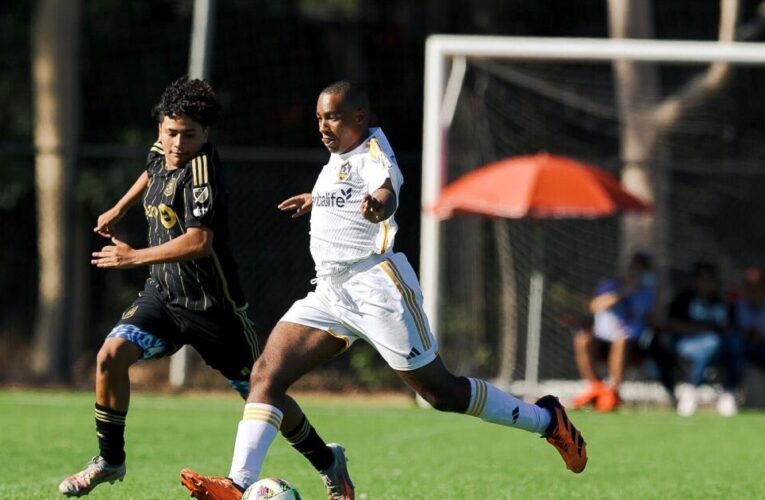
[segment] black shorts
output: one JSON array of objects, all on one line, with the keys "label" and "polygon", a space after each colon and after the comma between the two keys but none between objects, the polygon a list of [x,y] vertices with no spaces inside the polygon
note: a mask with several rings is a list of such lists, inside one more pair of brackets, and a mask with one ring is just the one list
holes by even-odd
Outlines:
[{"label": "black shorts", "polygon": [[156,291],[147,286],[124,312],[115,330],[122,325],[132,325],[173,346],[172,352],[183,345],[190,345],[200,354],[206,363],[230,380],[248,381],[251,369],[260,352],[258,341],[254,328],[244,309],[236,311],[226,307],[216,307],[203,311],[194,311],[169,303]]}]

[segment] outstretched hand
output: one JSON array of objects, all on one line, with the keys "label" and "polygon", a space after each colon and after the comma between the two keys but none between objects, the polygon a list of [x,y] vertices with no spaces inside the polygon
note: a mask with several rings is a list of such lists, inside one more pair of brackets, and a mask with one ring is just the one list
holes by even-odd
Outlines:
[{"label": "outstretched hand", "polygon": [[121,218],[122,214],[118,208],[114,207],[101,214],[98,218],[96,227],[93,230],[102,237],[109,238],[113,237],[112,226],[115,223]]},{"label": "outstretched hand", "polygon": [[282,211],[287,211],[296,210],[290,217],[295,218],[300,217],[311,211],[312,205],[312,195],[309,193],[305,193],[293,196],[280,203],[277,208]]},{"label": "outstretched hand", "polygon": [[92,257],[91,264],[99,268],[103,268],[122,269],[136,266],[135,249],[115,237],[111,237],[112,245],[105,246],[99,251],[92,253]]}]

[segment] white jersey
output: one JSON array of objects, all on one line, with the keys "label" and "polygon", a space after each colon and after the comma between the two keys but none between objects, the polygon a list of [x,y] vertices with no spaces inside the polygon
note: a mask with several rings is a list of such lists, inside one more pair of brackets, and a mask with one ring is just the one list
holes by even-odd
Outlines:
[{"label": "white jersey", "polygon": [[376,254],[384,254],[393,247],[397,226],[393,216],[385,221],[375,224],[363,218],[360,208],[362,198],[380,188],[386,180],[390,179],[398,202],[399,193],[403,178],[388,140],[380,128],[372,128],[368,138],[356,148],[344,154],[331,154],[329,161],[322,169],[312,191],[312,201],[310,239],[310,250],[315,263],[317,276],[324,276],[341,271],[350,264]]}]

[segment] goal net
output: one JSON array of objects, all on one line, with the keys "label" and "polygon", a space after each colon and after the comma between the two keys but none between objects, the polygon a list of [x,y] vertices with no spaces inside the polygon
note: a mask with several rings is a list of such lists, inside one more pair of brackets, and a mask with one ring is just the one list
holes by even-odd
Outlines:
[{"label": "goal net", "polygon": [[[453,367],[492,378],[530,396],[545,382],[578,381],[572,346],[572,334],[586,318],[587,305],[598,280],[621,273],[626,256],[636,248],[656,255],[662,268],[660,316],[673,292],[687,284],[686,272],[696,260],[710,261],[720,267],[724,291],[734,290],[744,267],[765,264],[761,255],[763,232],[756,228],[765,215],[765,123],[762,119],[765,104],[758,94],[765,83],[765,52],[759,44],[606,40],[570,40],[437,36],[429,38],[426,60],[421,276],[427,311],[437,333],[444,357]],[[628,240],[623,235],[623,216],[585,220],[495,219],[461,215],[439,223],[429,210],[442,187],[475,168],[500,159],[545,151],[586,162],[620,177],[636,154],[625,144],[628,119],[644,133],[654,134],[645,167],[653,178],[663,177],[664,192],[655,195],[656,221],[665,228],[654,242]],[[615,61],[637,62],[637,71],[649,71],[650,78],[619,80]],[[624,96],[632,90],[624,85],[638,85],[640,98],[625,108]],[[650,380],[650,369],[631,369],[627,376],[633,380]],[[713,62],[732,64],[710,69]]]}]

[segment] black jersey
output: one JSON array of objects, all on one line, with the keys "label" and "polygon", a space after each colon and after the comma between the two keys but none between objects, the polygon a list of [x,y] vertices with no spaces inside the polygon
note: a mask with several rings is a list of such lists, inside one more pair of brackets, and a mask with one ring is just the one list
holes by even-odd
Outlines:
[{"label": "black jersey", "polygon": [[155,247],[181,235],[190,227],[205,226],[213,232],[213,250],[210,256],[186,261],[151,265],[146,287],[153,287],[169,302],[191,310],[202,311],[218,306],[231,307],[238,310],[246,305],[239,281],[235,263],[230,252],[228,222],[228,195],[223,184],[219,158],[213,146],[207,143],[198,155],[182,166],[174,170],[166,170],[163,146],[159,141],[153,145],[147,158],[146,167],[149,179],[143,202],[148,225],[148,244]]}]

